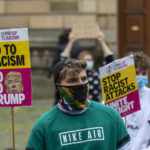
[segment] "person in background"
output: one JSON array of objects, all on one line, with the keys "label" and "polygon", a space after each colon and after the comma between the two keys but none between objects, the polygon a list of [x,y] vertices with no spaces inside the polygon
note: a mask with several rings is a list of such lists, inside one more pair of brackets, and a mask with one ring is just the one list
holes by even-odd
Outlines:
[{"label": "person in background", "polygon": [[53,73],[54,67],[58,61],[59,62],[61,59],[60,55],[64,50],[65,48],[70,47],[71,47],[70,52],[70,57],[73,58],[77,58],[77,57],[81,50],[81,47],[80,46],[76,41],[72,42],[69,41],[69,34],[71,33],[71,29],[68,29],[63,32],[62,33],[59,37],[59,40],[58,45],[55,52],[54,57],[48,72],[48,80],[50,83],[51,79]]},{"label": "person in background", "polygon": [[149,146],[150,144],[150,107],[149,109],[150,103],[150,89],[146,86],[148,83],[148,70],[150,67],[150,57],[145,54],[142,52],[133,52],[135,53],[131,53],[134,57],[134,61],[135,65],[137,82],[138,83],[139,95],[140,100],[141,110],[138,111],[126,116],[125,121],[127,128],[128,131],[131,137],[132,143],[132,150],[143,150]]},{"label": "person in background", "polygon": [[69,150],[126,150],[131,150],[130,137],[127,132],[125,125],[120,115],[113,108],[93,101],[88,98],[88,81],[86,73],[86,62],[84,61],[73,60],[67,59],[59,62],[55,65],[54,74],[54,79],[55,85],[60,95],[60,99],[59,103],[43,115],[38,120],[33,127],[28,140],[26,150],[58,150],[62,149]]},{"label": "person in background", "polygon": [[[102,101],[101,86],[98,72],[94,70],[94,61],[92,53],[90,51],[82,50],[79,54],[77,58],[78,60],[82,60],[86,61],[87,65],[86,70],[89,83],[89,98],[95,101],[100,102]],[[103,32],[99,32],[97,38],[102,47],[102,48],[104,55],[104,59],[103,64],[107,64],[113,61],[113,54],[112,52],[106,44],[104,40],[104,36]],[[70,47],[68,46],[61,54],[61,58],[64,59],[70,58],[71,45]],[[69,43],[73,43],[75,40],[75,38],[72,32],[71,32],[69,36]]]},{"label": "person in background", "polygon": [[86,71],[88,79],[89,85],[89,98],[95,101],[100,102],[101,102],[102,97],[101,96],[101,86],[98,72],[94,70],[94,60],[92,55],[91,52],[87,51],[83,51],[78,55],[77,59],[80,60],[84,60],[87,64]]}]

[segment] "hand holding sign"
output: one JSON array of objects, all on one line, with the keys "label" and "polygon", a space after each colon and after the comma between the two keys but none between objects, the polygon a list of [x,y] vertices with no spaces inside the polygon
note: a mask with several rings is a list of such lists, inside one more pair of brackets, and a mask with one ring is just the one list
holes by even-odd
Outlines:
[{"label": "hand holding sign", "polygon": [[98,40],[101,42],[103,42],[105,37],[102,31],[99,31],[98,34]]},{"label": "hand holding sign", "polygon": [[70,32],[69,37],[69,42],[70,42],[74,43],[76,39],[74,33],[72,32]]}]

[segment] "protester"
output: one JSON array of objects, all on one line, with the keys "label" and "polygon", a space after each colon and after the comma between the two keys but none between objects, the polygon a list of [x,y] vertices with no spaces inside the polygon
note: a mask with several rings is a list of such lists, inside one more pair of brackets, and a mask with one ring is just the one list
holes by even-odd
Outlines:
[{"label": "protester", "polygon": [[60,55],[64,50],[67,46],[71,47],[71,52],[70,57],[73,58],[77,58],[78,54],[80,53],[81,49],[80,45],[76,42],[69,42],[69,34],[71,33],[71,29],[66,29],[68,30],[63,31],[61,35],[59,36],[59,40],[58,45],[55,52],[53,60],[49,69],[48,76],[48,81],[51,81],[52,73],[53,75],[53,70],[57,62],[59,62],[61,59]]},{"label": "protester", "polygon": [[133,145],[132,149],[135,150],[142,150],[145,148],[147,148],[150,143],[150,108],[149,110],[150,102],[150,90],[146,85],[148,82],[148,70],[150,67],[150,57],[149,57],[142,52],[135,52],[133,53],[136,71],[137,80],[139,92],[139,96],[140,100],[141,110],[138,111],[126,116],[125,121],[127,128],[132,140],[132,145]]},{"label": "protester", "polygon": [[79,60],[83,60],[86,61],[87,65],[86,70],[87,75],[89,84],[89,98],[95,101],[100,102],[102,99],[101,90],[101,86],[98,71],[97,73],[94,69],[94,60],[92,54],[88,51],[82,51],[79,55],[77,59]]},{"label": "protester", "polygon": [[111,107],[98,103],[88,99],[88,87],[89,89],[88,81],[86,73],[86,63],[83,61],[71,60],[69,59],[60,61],[55,67],[54,72],[54,81],[61,98],[60,99],[59,103],[42,116],[40,118],[33,127],[29,137],[26,150],[56,150],[60,149],[71,150],[116,150],[116,149],[123,150],[131,150],[130,139],[128,134],[124,123],[118,112]]},{"label": "protester", "polygon": [[10,71],[12,72],[7,73],[5,77],[5,88],[7,93],[11,93],[22,92],[23,90],[22,76],[20,72]]},{"label": "protester", "polygon": [[[77,58],[78,60],[82,60],[86,61],[87,65],[86,72],[87,70],[87,75],[89,83],[89,98],[95,101],[100,102],[102,101],[101,86],[98,71],[97,73],[94,69],[94,61],[92,53],[90,51],[82,50],[79,54]],[[109,48],[106,44],[104,40],[104,36],[103,32],[100,31],[97,35],[98,35],[97,38],[102,47],[102,48],[104,55],[104,59],[103,64],[107,64],[113,61],[113,54]],[[70,57],[71,47],[72,46],[64,48],[66,49],[61,53],[61,58],[64,59],[68,58]],[[72,32],[71,32],[69,36],[69,43],[73,43],[75,40],[75,38]]]}]

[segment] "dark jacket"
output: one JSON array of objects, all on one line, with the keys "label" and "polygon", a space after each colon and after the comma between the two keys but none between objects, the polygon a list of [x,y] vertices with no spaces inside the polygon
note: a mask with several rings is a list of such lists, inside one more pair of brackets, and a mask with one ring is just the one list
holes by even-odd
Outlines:
[{"label": "dark jacket", "polygon": [[[60,62],[61,57],[60,59],[60,54],[63,52],[67,45],[67,43],[65,44],[59,44],[57,48],[56,49],[53,60],[49,69],[48,76],[49,79],[51,77],[53,73],[54,67],[59,60]],[[81,52],[81,48],[77,42],[76,41],[73,45],[72,49],[71,50],[71,58],[77,58],[78,54]]]}]

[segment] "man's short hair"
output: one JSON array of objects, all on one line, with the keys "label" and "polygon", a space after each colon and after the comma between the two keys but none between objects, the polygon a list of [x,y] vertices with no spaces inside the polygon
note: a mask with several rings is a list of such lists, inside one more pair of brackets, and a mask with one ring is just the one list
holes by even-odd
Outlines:
[{"label": "man's short hair", "polygon": [[58,62],[55,66],[54,71],[54,80],[55,84],[58,83],[59,83],[65,78],[67,74],[71,75],[76,76],[83,70],[86,69],[86,63],[85,61],[81,61],[73,59],[68,59],[66,60],[62,60]]},{"label": "man's short hair", "polygon": [[135,66],[137,68],[140,68],[142,70],[146,70],[150,68],[150,57],[149,56],[145,54],[141,51],[142,52],[131,52],[132,55],[133,53]]}]

